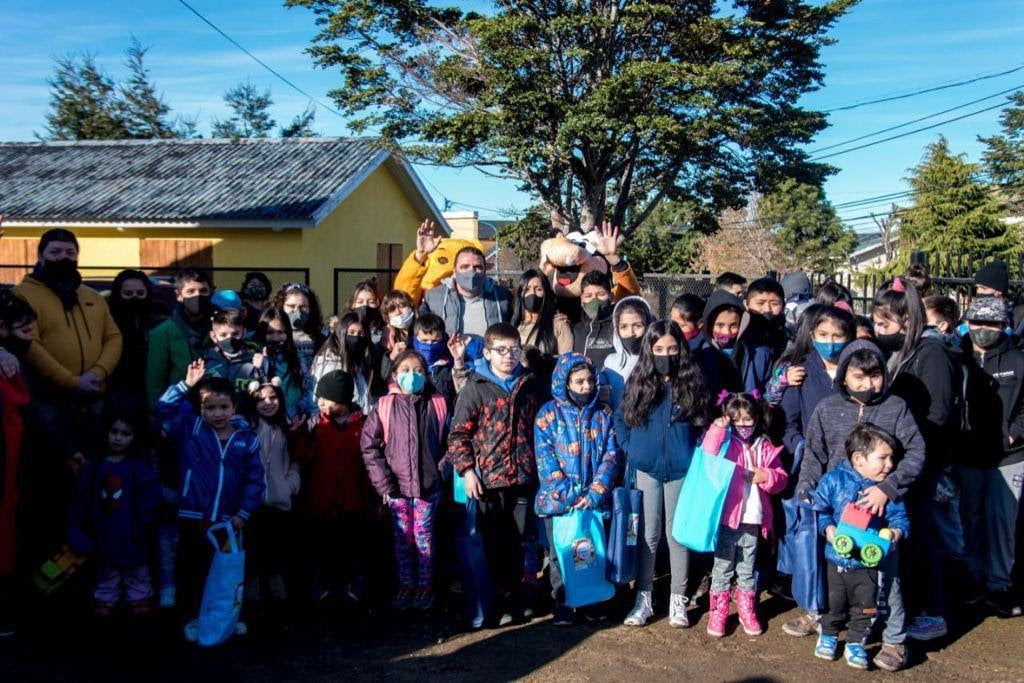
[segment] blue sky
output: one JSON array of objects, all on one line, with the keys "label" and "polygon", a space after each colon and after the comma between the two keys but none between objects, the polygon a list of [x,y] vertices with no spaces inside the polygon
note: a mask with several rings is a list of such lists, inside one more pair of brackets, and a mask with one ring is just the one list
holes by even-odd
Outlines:
[{"label": "blue sky", "polygon": [[[246,78],[272,90],[278,124],[284,124],[307,105],[307,99],[272,76],[174,0],[109,0],[100,4],[66,0],[3,0],[0,4],[0,140],[30,140],[43,131],[48,102],[48,85],[54,56],[83,51],[92,53],[115,78],[123,75],[123,51],[134,35],[151,48],[147,60],[154,81],[176,113],[199,116],[205,134],[212,118],[228,116],[221,98],[224,91]],[[824,49],[825,87],[805,98],[806,105],[824,109],[1024,66],[1024,4],[1021,0],[863,0],[832,32],[838,43]],[[317,69],[303,52],[315,30],[312,13],[302,8],[284,9],[283,2],[263,0],[189,0],[202,14],[308,93],[326,102],[326,92],[340,81],[336,74]],[[903,190],[907,169],[919,162],[924,146],[941,132],[949,138],[952,148],[977,161],[982,148],[975,138],[998,130],[998,109],[929,131],[828,160],[842,170],[827,182],[828,197],[837,204]],[[826,146],[930,114],[1024,84],[1024,71],[912,98],[830,114],[831,125],[808,149]],[[523,209],[532,202],[511,183],[485,177],[473,171],[418,167],[440,206],[442,197],[486,208],[480,215],[494,218],[500,209]],[[348,135],[344,120],[320,109],[315,126],[324,135]],[[924,125],[1001,102],[998,98],[917,125]],[[840,209],[845,217],[856,217],[885,206]],[[860,230],[870,227],[864,220],[853,222]]]}]

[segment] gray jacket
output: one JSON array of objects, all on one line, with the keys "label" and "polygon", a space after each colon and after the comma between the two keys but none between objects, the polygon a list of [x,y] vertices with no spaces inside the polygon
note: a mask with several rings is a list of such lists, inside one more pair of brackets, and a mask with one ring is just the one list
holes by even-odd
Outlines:
[{"label": "gray jacket", "polygon": [[[806,440],[796,491],[799,498],[804,499],[807,493],[816,486],[825,472],[831,471],[846,459],[845,442],[853,428],[862,422],[869,423],[886,430],[897,438],[903,450],[895,468],[878,486],[892,501],[904,495],[921,472],[925,461],[925,447],[923,439],[908,406],[902,399],[890,394],[890,382],[882,353],[872,342],[860,340],[848,345],[841,355],[834,383],[838,393],[820,400],[805,430]],[[850,397],[843,382],[852,354],[859,350],[867,350],[878,355],[882,365],[884,381],[882,395],[870,404],[862,405]]]},{"label": "gray jacket", "polygon": [[[420,312],[436,314],[444,320],[447,334],[463,333],[463,317],[465,309],[465,302],[457,292],[453,277],[449,277],[425,293]],[[483,299],[487,326],[500,322],[508,322],[511,317],[511,296],[510,291],[496,283],[488,276],[484,281],[484,286],[480,295]]]}]

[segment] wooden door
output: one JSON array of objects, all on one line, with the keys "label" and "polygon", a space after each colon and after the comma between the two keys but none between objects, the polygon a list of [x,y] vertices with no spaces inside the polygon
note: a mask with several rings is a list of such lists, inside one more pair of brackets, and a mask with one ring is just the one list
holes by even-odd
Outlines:
[{"label": "wooden door", "polygon": [[143,269],[173,270],[188,266],[203,268],[208,270],[213,268],[213,240],[191,240],[142,238],[140,242],[140,263]]},{"label": "wooden door", "polygon": [[21,238],[5,237],[0,240],[0,284],[19,284],[26,273],[31,272],[38,259],[38,251],[39,238]]}]

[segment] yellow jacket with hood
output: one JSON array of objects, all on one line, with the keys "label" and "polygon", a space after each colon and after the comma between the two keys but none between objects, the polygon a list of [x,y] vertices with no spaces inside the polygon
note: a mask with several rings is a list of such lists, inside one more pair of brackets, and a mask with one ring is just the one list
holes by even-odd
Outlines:
[{"label": "yellow jacket with hood", "polygon": [[67,311],[56,293],[41,281],[31,275],[26,275],[21,283],[14,290],[15,295],[27,302],[37,315],[36,333],[25,358],[28,365],[52,388],[73,390],[80,375],[91,370],[105,383],[118,363],[122,350],[122,337],[105,301],[95,290],[83,285],[78,286],[77,303]]}]

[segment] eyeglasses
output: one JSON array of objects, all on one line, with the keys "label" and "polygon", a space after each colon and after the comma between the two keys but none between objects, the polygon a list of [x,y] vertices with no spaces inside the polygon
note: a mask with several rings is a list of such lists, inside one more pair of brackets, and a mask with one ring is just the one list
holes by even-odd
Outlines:
[{"label": "eyeglasses", "polygon": [[486,348],[502,357],[511,356],[520,356],[523,350],[519,347],[486,347]]}]

